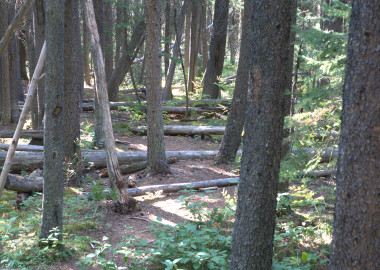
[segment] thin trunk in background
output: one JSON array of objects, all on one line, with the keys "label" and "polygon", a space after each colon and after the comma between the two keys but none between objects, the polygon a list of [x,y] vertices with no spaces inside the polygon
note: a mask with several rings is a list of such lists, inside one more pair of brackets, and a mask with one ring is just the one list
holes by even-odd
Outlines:
[{"label": "thin trunk in background", "polygon": [[[186,71],[188,70],[190,59],[190,42],[191,24],[191,12],[192,12],[191,8],[188,8],[186,13],[185,24],[185,36],[184,55],[184,66]],[[191,2],[189,2],[189,5],[191,5]]]},{"label": "thin trunk in background", "polygon": [[190,58],[188,72],[188,84],[187,82],[189,92],[195,92],[195,85],[196,75],[198,60],[199,42],[200,36],[199,30],[200,20],[200,10],[201,6],[199,1],[191,1],[191,20],[190,43]]},{"label": "thin trunk in background", "polygon": [[114,57],[113,48],[113,19],[112,6],[112,2],[106,1],[104,5],[104,22],[105,20],[104,27],[105,44],[104,51],[105,63],[106,77],[107,81],[108,81],[113,71],[113,55]]},{"label": "thin trunk in background", "polygon": [[165,6],[165,20],[164,39],[164,65],[165,69],[164,70],[166,75],[169,67],[170,43],[171,45],[171,1],[166,1]]},{"label": "thin trunk in background", "polygon": [[90,66],[90,47],[89,38],[88,29],[85,18],[84,9],[84,7],[82,11],[83,27],[83,55],[84,75],[84,79],[85,83],[89,86],[91,86]]}]

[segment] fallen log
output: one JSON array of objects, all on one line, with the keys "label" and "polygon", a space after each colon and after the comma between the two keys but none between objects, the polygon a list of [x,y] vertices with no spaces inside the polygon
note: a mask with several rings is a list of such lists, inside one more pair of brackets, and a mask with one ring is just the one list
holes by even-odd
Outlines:
[{"label": "fallen log", "polygon": [[[167,135],[223,135],[225,130],[225,126],[185,126],[172,125],[168,126],[164,126],[164,134]],[[139,126],[135,127],[131,126],[130,125],[129,130],[136,134],[145,135],[146,135],[147,131],[146,130],[146,126]]]},{"label": "fallen log", "polygon": [[[239,178],[223,178],[225,179],[220,179],[203,181],[186,183],[182,183],[162,185],[147,186],[143,187],[135,188],[131,188],[127,189],[128,193],[133,197],[145,195],[152,192],[163,191],[163,193],[167,193],[176,192],[181,190],[192,189],[197,189],[213,187],[222,187],[226,186],[235,185],[238,183]],[[22,192],[43,192],[43,177],[23,177],[9,174],[6,182],[5,187],[8,190]]]},{"label": "fallen log", "polygon": [[327,177],[332,175],[336,175],[337,171],[336,169],[331,169],[333,170],[318,170],[306,172],[303,172],[302,175],[304,177],[316,178],[323,177]]},{"label": "fallen log", "polygon": [[[43,130],[26,130],[21,133],[21,137],[24,138],[42,139],[43,139]],[[14,132],[15,131],[11,131],[5,130],[4,131],[0,131],[0,138],[13,138]]]},{"label": "fallen log", "polygon": [[[43,146],[35,145],[17,145],[16,147],[16,151],[32,151],[30,152],[36,151],[40,152],[44,150],[44,148]],[[0,150],[8,150],[10,146],[10,144],[0,144]]]},{"label": "fallen log", "polygon": [[[146,168],[148,164],[147,161],[143,161],[135,163],[134,163],[130,165],[121,165],[120,168],[120,172],[123,174],[127,174],[143,170]],[[167,159],[168,164],[172,164],[176,162],[177,160],[177,158],[175,157],[171,157]],[[108,173],[107,169],[105,169],[101,172],[100,177],[104,178],[109,176]]]}]

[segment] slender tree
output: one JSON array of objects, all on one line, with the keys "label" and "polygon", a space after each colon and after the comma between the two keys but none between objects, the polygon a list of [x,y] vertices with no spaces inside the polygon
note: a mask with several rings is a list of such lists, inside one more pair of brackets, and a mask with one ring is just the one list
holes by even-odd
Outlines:
[{"label": "slender tree", "polygon": [[273,252],[273,241],[275,225],[278,183],[281,152],[282,133],[284,120],[284,112],[283,108],[286,97],[285,92],[287,85],[287,67],[289,59],[288,54],[290,42],[291,9],[292,1],[272,0],[253,0],[252,5],[252,24],[251,51],[252,59],[250,65],[251,84],[249,89],[252,95],[252,102],[249,103],[245,127],[244,144],[239,184],[236,217],[234,228],[231,258],[231,269],[267,269],[271,269]]},{"label": "slender tree", "polygon": [[220,94],[219,86],[214,83],[218,82],[217,78],[222,75],[224,60],[226,45],[227,28],[228,24],[228,18],[229,0],[215,0],[215,9],[213,23],[213,33],[211,39],[209,51],[209,57],[207,65],[207,68],[204,79],[203,96],[209,96],[213,99],[217,99]]},{"label": "slender tree", "polygon": [[147,31],[146,52],[146,59],[148,68],[146,75],[147,97],[147,123],[148,155],[148,173],[153,175],[156,174],[165,174],[170,172],[167,162],[165,151],[163,126],[162,103],[161,70],[161,47],[160,42],[161,38],[160,25],[161,5],[160,1],[152,0],[146,0],[146,27]]},{"label": "slender tree", "polygon": [[104,29],[105,43],[105,55],[104,53],[105,61],[106,76],[107,82],[110,77],[113,71],[113,54],[114,56],[113,49],[113,17],[112,6],[113,6],[111,1],[106,1],[104,5],[104,18],[105,22],[104,25],[105,31]]},{"label": "slender tree", "polygon": [[45,111],[46,113],[44,135],[44,168],[43,209],[40,239],[47,238],[53,229],[57,229],[59,233],[59,239],[62,239],[63,196],[64,176],[64,112],[64,32],[64,28],[65,8],[64,1],[58,0],[48,0],[45,5],[46,11],[46,76]]},{"label": "slender tree", "polygon": [[380,247],[380,233],[379,229],[380,219],[380,183],[379,179],[380,171],[380,127],[380,52],[379,48],[380,40],[380,1],[364,1],[352,0],[352,13],[349,30],[349,36],[345,80],[343,91],[342,125],[339,152],[334,224],[332,247],[331,269],[380,269],[379,251]]},{"label": "slender tree", "polygon": [[190,50],[190,54],[188,74],[188,84],[187,82],[189,92],[194,92],[195,90],[196,70],[197,72],[198,58],[199,45],[200,35],[199,27],[200,23],[200,19],[201,1],[191,1],[191,17]]}]

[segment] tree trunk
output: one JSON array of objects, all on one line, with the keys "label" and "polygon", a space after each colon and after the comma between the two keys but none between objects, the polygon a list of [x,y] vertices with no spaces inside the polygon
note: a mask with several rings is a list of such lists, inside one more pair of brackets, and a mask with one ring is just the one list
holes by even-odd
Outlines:
[{"label": "tree trunk", "polygon": [[285,101],[285,93],[287,85],[286,77],[291,25],[291,1],[271,0],[253,0],[253,5],[251,26],[252,36],[252,60],[250,66],[250,74],[252,81],[250,88],[254,100],[249,104],[245,127],[244,144],[238,191],[237,209],[233,235],[231,258],[231,269],[272,269],[273,241],[275,227],[277,196],[284,115],[283,105]]},{"label": "tree trunk", "polygon": [[26,50],[24,42],[25,42],[24,39],[18,39],[18,45],[19,55],[20,65],[21,79],[23,80],[27,80],[29,79],[27,74],[26,63],[27,59],[26,54]]},{"label": "tree trunk", "polygon": [[202,5],[201,9],[200,20],[200,35],[201,33],[200,39],[202,51],[202,61],[203,59],[202,66],[202,72],[205,73],[207,67],[208,57],[208,38],[209,36],[207,28],[207,8],[208,2],[205,0],[201,0],[201,5]]},{"label": "tree trunk", "polygon": [[235,64],[236,55],[238,54],[239,34],[240,25],[239,24],[240,20],[238,11],[234,8],[233,12],[230,15],[230,22],[229,35],[228,42],[229,40],[230,56],[230,60],[232,64]]},{"label": "tree trunk", "polygon": [[82,177],[82,168],[83,168],[81,152],[79,143],[80,137],[80,115],[81,111],[80,106],[80,96],[83,89],[83,83],[84,79],[83,72],[83,59],[81,53],[80,24],[79,7],[79,1],[66,1],[65,8],[65,61],[64,66],[65,70],[64,79],[64,109],[64,132],[65,140],[64,138],[65,159],[67,175],[67,179],[69,186],[80,186]]},{"label": "tree trunk", "polygon": [[380,39],[380,1],[361,1],[353,0],[352,5],[352,14],[350,23],[345,81],[343,91],[342,127],[339,154],[332,248],[331,269],[380,269],[380,262],[379,258],[380,242],[379,226],[380,222],[380,184],[379,180],[380,170],[380,102],[380,53],[379,49]]},{"label": "tree trunk", "polygon": [[146,52],[147,65],[149,66],[146,77],[147,95],[147,127],[148,169],[149,174],[153,175],[158,174],[165,174],[170,172],[167,162],[165,150],[163,126],[162,107],[161,66],[161,53],[160,44],[161,36],[160,29],[161,5],[160,1],[152,0],[146,0],[146,19],[147,23],[146,27],[147,31]]},{"label": "tree trunk", "polygon": [[172,59],[170,63],[165,82],[165,86],[163,91],[164,95],[164,100],[169,100],[173,99],[172,88],[172,84],[174,76],[175,68],[177,63],[177,59],[179,55],[181,42],[183,33],[185,17],[186,15],[186,11],[188,7],[188,0],[184,0],[178,17],[178,22],[175,28],[176,28],[176,38],[175,43],[173,48]]},{"label": "tree trunk", "polygon": [[113,71],[113,54],[114,56],[113,49],[113,21],[112,6],[112,2],[108,1],[106,1],[104,5],[104,17],[105,23],[104,28],[105,28],[104,32],[105,40],[105,48],[104,50],[105,62],[106,80],[108,81]]},{"label": "tree trunk", "polygon": [[170,45],[171,43],[171,3],[170,1],[166,1],[165,6],[165,22],[164,37],[165,35],[164,44],[164,67],[165,75],[167,74],[169,66]]},{"label": "tree trunk", "polygon": [[195,92],[195,82],[197,73],[198,57],[199,46],[200,34],[200,12],[201,4],[200,2],[192,1],[191,4],[192,11],[191,14],[191,28],[190,51],[190,58],[188,74],[188,82],[187,84],[189,93],[190,92]]},{"label": "tree trunk", "polygon": [[[191,24],[191,15],[192,9],[191,11],[190,5],[187,9],[186,13],[185,24],[185,38],[184,53],[184,57],[183,61],[185,70],[187,71],[189,67],[190,55],[190,42]],[[191,4],[189,1],[189,5]]]},{"label": "tree trunk", "polygon": [[84,79],[87,85],[89,86],[91,85],[90,66],[90,49],[89,38],[88,29],[85,18],[84,9],[83,7],[82,18],[83,16],[83,55],[84,75]]},{"label": "tree trunk", "polygon": [[91,38],[92,50],[92,54],[94,58],[94,67],[96,79],[97,89],[99,100],[101,118],[105,137],[105,145],[107,165],[111,187],[113,189],[117,189],[118,193],[118,198],[115,202],[115,211],[125,214],[135,207],[135,201],[130,198],[126,190],[126,185],[121,175],[115,146],[110,112],[108,104],[108,97],[106,80],[103,54],[102,50],[96,22],[95,21],[95,17],[93,5],[91,0],[86,0],[86,18]]},{"label": "tree trunk", "polygon": [[237,75],[233,97],[229,112],[229,116],[227,120],[226,131],[222,140],[218,155],[217,156],[217,163],[221,164],[229,162],[234,160],[241,141],[241,136],[243,129],[245,120],[246,112],[248,88],[249,72],[251,49],[251,36],[252,30],[251,28],[252,0],[244,0],[244,12],[242,26],[242,33],[240,49],[240,54]]},{"label": "tree trunk", "polygon": [[228,23],[228,18],[229,0],[215,0],[215,8],[213,24],[213,34],[211,39],[209,52],[209,56],[206,73],[205,73],[203,90],[202,94],[205,96],[208,96],[214,99],[218,98],[220,95],[220,91],[219,87],[214,83],[218,83],[217,78],[222,75],[224,60],[226,44],[227,29]]},{"label": "tree trunk", "polygon": [[51,233],[52,229],[57,229],[58,234],[58,239],[62,240],[62,231],[63,225],[62,221],[63,213],[63,198],[64,172],[64,109],[64,28],[65,8],[64,1],[58,0],[50,0],[45,3],[46,9],[46,75],[45,109],[46,113],[44,135],[44,168],[43,172],[44,176],[43,209],[40,239],[46,239]]}]

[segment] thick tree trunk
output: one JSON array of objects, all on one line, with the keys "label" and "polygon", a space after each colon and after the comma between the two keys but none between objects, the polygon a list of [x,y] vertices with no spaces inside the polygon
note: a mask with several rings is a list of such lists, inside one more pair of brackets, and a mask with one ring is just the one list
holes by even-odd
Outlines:
[{"label": "thick tree trunk", "polygon": [[66,1],[65,8],[65,61],[64,66],[65,70],[64,79],[65,77],[64,94],[64,126],[65,124],[64,132],[65,140],[64,138],[65,159],[67,175],[67,179],[69,186],[80,186],[82,178],[82,170],[83,166],[82,161],[81,151],[79,143],[80,137],[80,96],[83,89],[83,83],[84,79],[83,72],[83,59],[81,53],[80,24],[79,1]]},{"label": "thick tree trunk", "polygon": [[195,82],[197,73],[198,57],[199,46],[200,32],[200,10],[201,6],[199,1],[190,1],[192,10],[191,15],[191,26],[190,49],[190,57],[187,82],[188,91],[192,93],[195,92]]},{"label": "thick tree trunk", "polygon": [[380,171],[380,89],[380,52],[379,48],[380,40],[380,1],[361,1],[353,0],[352,5],[352,14],[350,23],[346,71],[343,95],[342,126],[339,155],[332,248],[331,269],[380,269],[379,251],[380,247],[380,235],[379,231],[380,217],[380,183],[379,179]]},{"label": "thick tree trunk", "polygon": [[252,81],[250,88],[253,98],[252,103],[249,104],[245,127],[244,144],[238,191],[237,209],[233,235],[231,258],[231,269],[251,269],[270,270],[272,266],[273,248],[273,241],[275,226],[278,182],[281,155],[282,133],[284,120],[283,105],[286,98],[285,94],[287,83],[288,52],[290,44],[291,16],[291,1],[274,0],[253,0],[252,23],[252,60],[250,66],[250,74]]},{"label": "thick tree trunk", "polygon": [[119,195],[117,200],[115,202],[115,210],[121,214],[125,214],[135,207],[135,202],[131,199],[126,191],[126,185],[121,175],[115,146],[110,112],[108,104],[109,100],[108,99],[107,86],[105,74],[104,60],[97,27],[95,20],[94,8],[91,0],[86,0],[86,18],[91,38],[91,42],[92,54],[94,58],[94,67],[96,79],[96,84],[99,100],[99,106],[105,138],[105,149],[108,172],[109,172],[111,188],[113,189],[117,189]]},{"label": "thick tree trunk", "polygon": [[63,214],[63,188],[65,175],[64,172],[64,86],[64,30],[65,6],[63,1],[59,0],[50,0],[45,3],[46,9],[46,75],[45,109],[46,113],[44,135],[44,168],[43,172],[44,176],[43,209],[40,239],[45,239],[51,234],[51,230],[56,229],[59,234],[58,239],[62,240],[62,232],[63,224],[62,220]]},{"label": "thick tree trunk", "polygon": [[205,74],[203,90],[202,94],[205,96],[209,96],[210,98],[215,99],[220,96],[220,91],[219,87],[214,83],[218,82],[217,78],[222,75],[224,60],[226,45],[227,28],[228,24],[228,18],[229,0],[215,0],[215,8],[213,24],[213,34],[211,38],[209,53],[209,57],[207,65],[207,69]]},{"label": "thick tree trunk", "polygon": [[237,75],[233,97],[229,112],[229,116],[227,120],[226,131],[222,140],[219,152],[217,158],[217,164],[226,163],[234,160],[241,141],[241,136],[243,129],[245,120],[246,112],[248,88],[249,72],[251,49],[251,38],[252,26],[251,22],[252,6],[252,0],[244,0],[244,12],[242,26],[242,33],[240,49],[240,54]]},{"label": "thick tree trunk", "polygon": [[146,44],[146,57],[149,68],[146,75],[147,99],[147,133],[148,163],[147,172],[152,175],[159,174],[165,174],[170,172],[167,162],[165,151],[162,110],[161,63],[161,53],[160,44],[161,36],[160,29],[161,5],[160,1],[152,0],[146,0],[146,19],[147,23],[146,27],[147,31]]},{"label": "thick tree trunk", "polygon": [[164,100],[169,100],[173,99],[172,89],[172,85],[174,77],[175,68],[177,63],[177,59],[179,55],[181,42],[183,33],[185,17],[186,15],[186,11],[188,7],[188,0],[184,0],[178,17],[178,21],[176,27],[176,38],[175,43],[173,48],[172,59],[169,66],[165,82],[165,86],[163,91],[164,95]]}]

